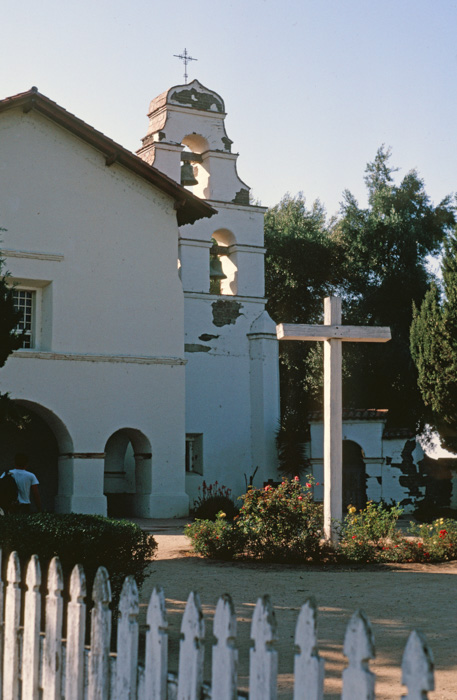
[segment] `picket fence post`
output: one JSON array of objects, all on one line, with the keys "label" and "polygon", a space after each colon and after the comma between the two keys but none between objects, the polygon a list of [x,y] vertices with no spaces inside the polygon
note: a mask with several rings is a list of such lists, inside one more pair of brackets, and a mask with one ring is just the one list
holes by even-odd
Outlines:
[{"label": "picket fence post", "polygon": [[293,700],[323,700],[324,670],[324,660],[320,658],[317,648],[317,606],[314,598],[309,598],[301,608],[296,625],[295,638],[295,644],[297,648],[294,661],[294,691]]},{"label": "picket fence post", "polygon": [[179,667],[177,700],[200,700],[203,677],[204,646],[205,628],[201,606],[198,594],[191,592],[188,598],[183,617],[181,627],[182,638],[180,642]]},{"label": "picket fence post", "polygon": [[432,652],[424,636],[418,631],[413,631],[409,637],[404,651],[402,663],[402,683],[407,686],[408,690],[407,695],[403,696],[405,700],[425,700],[428,696],[428,692],[434,690],[434,665]]},{"label": "picket fence post", "polygon": [[20,562],[17,552],[12,552],[8,560],[7,573],[7,582],[5,600],[5,618],[4,641],[3,674],[3,693],[2,700],[18,700],[19,692],[19,632],[21,597],[20,583],[21,579]]},{"label": "picket fence post", "polygon": [[45,638],[43,661],[43,700],[61,700],[62,658],[62,638],[63,604],[62,594],[63,586],[63,575],[59,559],[55,556],[50,562],[47,581],[48,593],[46,597]]},{"label": "picket fence post", "polygon": [[368,668],[368,660],[374,658],[375,654],[374,639],[370,623],[363,612],[359,610],[354,613],[347,626],[344,642],[343,652],[348,659],[349,665],[343,672],[343,687],[342,700],[355,700],[359,698],[365,700],[374,700],[375,676]]},{"label": "picket fence post", "polygon": [[212,679],[211,683],[212,693],[212,700],[236,700],[238,695],[237,688],[237,676],[238,654],[235,644],[236,640],[236,617],[234,605],[230,595],[226,594],[219,598],[215,612],[213,627],[213,632],[217,642],[213,645],[212,662]]},{"label": "picket fence post", "polygon": [[65,700],[83,700],[84,696],[84,652],[86,621],[86,605],[84,601],[86,594],[86,579],[83,568],[78,564],[73,568],[70,580],[70,600],[67,610],[67,632],[66,657]]},{"label": "picket fence post", "polygon": [[111,613],[109,606],[111,599],[111,590],[108,572],[105,567],[99,567],[94,580],[92,595],[94,606],[91,612],[91,638],[89,658],[89,677],[88,700],[109,700],[110,682],[110,661],[109,657],[111,633]]},{"label": "picket fence post", "polygon": [[115,688],[113,700],[136,700],[137,694],[138,648],[138,639],[139,629],[138,625],[139,603],[139,597],[137,585],[134,577],[130,575],[125,579],[121,593],[119,608],[119,614],[117,634],[117,655]]},{"label": "picket fence post", "polygon": [[167,696],[168,645],[168,637],[167,633],[168,625],[166,614],[164,589],[155,587],[152,592],[147,611],[147,625],[145,655],[144,694],[144,699],[166,700]]},{"label": "picket fence post", "polygon": [[40,684],[40,670],[39,666],[40,658],[41,607],[41,595],[40,591],[41,581],[41,570],[38,557],[33,555],[27,567],[26,580],[27,591],[25,597],[25,604],[24,619],[27,623],[24,625],[23,642],[22,671],[22,700],[34,700],[38,697]]},{"label": "picket fence post", "polygon": [[277,636],[277,623],[269,595],[265,595],[258,599],[253,615],[251,627],[251,638],[254,642],[254,646],[250,649],[249,700],[276,700],[277,694],[277,652],[274,646]]}]

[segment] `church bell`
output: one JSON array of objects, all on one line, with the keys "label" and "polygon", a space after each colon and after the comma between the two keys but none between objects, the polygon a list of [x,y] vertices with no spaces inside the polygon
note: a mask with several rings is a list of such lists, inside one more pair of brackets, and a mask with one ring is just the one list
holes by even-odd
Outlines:
[{"label": "church bell", "polygon": [[184,162],[181,167],[181,186],[192,186],[198,184],[198,180],[195,178],[192,164],[189,162]]},{"label": "church bell", "polygon": [[219,280],[226,279],[227,275],[223,272],[222,268],[222,264],[219,258],[215,256],[210,256],[210,280]]}]

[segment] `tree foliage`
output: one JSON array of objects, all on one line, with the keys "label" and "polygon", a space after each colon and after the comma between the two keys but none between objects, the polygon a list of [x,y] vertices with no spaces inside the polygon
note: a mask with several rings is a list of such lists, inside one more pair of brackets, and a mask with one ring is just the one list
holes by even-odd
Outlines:
[{"label": "tree foliage", "polygon": [[[0,367],[3,367],[7,359],[12,352],[22,346],[22,334],[16,332],[17,327],[22,317],[22,313],[16,310],[14,304],[12,287],[8,285],[8,275],[2,275],[0,278]],[[3,262],[0,258],[0,274],[2,270]]]},{"label": "tree foliage", "polygon": [[[21,333],[17,333],[16,330],[22,318],[22,313],[15,308],[13,294],[13,289],[9,281],[9,274],[3,272],[4,266],[4,260],[0,257],[0,367],[4,366],[9,355],[15,350],[21,348],[23,337]],[[23,420],[23,412],[12,404],[8,394],[0,392],[0,423],[11,422],[18,424]],[[0,228],[0,231],[5,230]]]},{"label": "tree foliage", "polygon": [[[294,198],[287,194],[280,203],[268,211],[265,218],[266,278],[267,310],[275,321],[289,323],[319,322],[322,312],[322,299],[333,290],[335,281],[333,277],[334,263],[333,246],[324,208],[317,201],[308,209],[304,196],[300,194]],[[278,443],[281,463],[289,465],[288,472],[293,475],[300,473],[305,467],[303,444],[303,418],[311,406],[312,398],[319,389],[320,377],[315,367],[320,365],[319,352],[309,343],[290,343],[280,343],[280,371],[282,406],[282,420]]]},{"label": "tree foliage", "polygon": [[409,329],[411,324],[413,304],[421,304],[432,278],[429,268],[429,256],[440,252],[443,240],[455,222],[455,211],[450,196],[434,207],[426,193],[423,181],[414,170],[408,172],[397,185],[394,181],[395,170],[390,164],[390,151],[381,146],[372,163],[367,164],[365,181],[368,191],[368,207],[360,208],[351,193],[345,193],[340,219],[333,231],[340,247],[340,258],[343,268],[345,321],[351,323],[390,326],[393,339],[385,345],[351,345],[345,350],[347,374],[344,389],[345,404],[350,406],[388,408],[390,424],[415,429],[424,423],[427,414],[417,384],[417,373],[409,350]]},{"label": "tree foliage", "polygon": [[413,322],[411,328],[411,353],[418,371],[418,383],[425,405],[430,408],[432,425],[438,430],[448,448],[457,451],[457,241],[454,235],[450,235],[445,244],[442,264],[443,282],[442,294],[436,283],[432,284],[419,309],[415,307]]},{"label": "tree foliage", "polygon": [[[364,172],[369,204],[362,208],[353,195],[346,190],[338,218],[327,220],[324,209],[318,201],[308,210],[303,195],[293,198],[288,195],[268,212],[266,219],[266,288],[269,312],[276,322],[310,323],[322,321],[323,297],[331,293],[341,296],[343,301],[343,323],[390,326],[393,340],[386,344],[345,344],[344,353],[343,401],[346,407],[367,408],[388,408],[391,423],[398,426],[416,428],[426,420],[427,411],[417,385],[417,372],[408,346],[413,304],[420,305],[432,280],[428,265],[429,256],[440,252],[443,241],[455,222],[455,209],[449,196],[436,206],[431,203],[422,180],[413,169],[396,184],[396,170],[390,163],[390,151],[382,146]],[[295,416],[302,422],[307,411],[316,408],[321,399],[322,372],[321,349],[314,347],[320,343],[281,343],[281,386],[284,416]]]}]

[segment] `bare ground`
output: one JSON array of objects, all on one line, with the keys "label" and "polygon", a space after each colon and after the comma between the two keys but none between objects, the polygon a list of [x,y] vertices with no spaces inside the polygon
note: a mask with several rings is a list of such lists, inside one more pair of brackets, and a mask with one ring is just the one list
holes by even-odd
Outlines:
[{"label": "bare ground", "polygon": [[378,698],[398,698],[405,690],[401,685],[401,659],[408,635],[414,629],[420,629],[425,633],[433,652],[436,670],[435,682],[436,690],[429,696],[434,700],[449,700],[457,697],[457,562],[434,565],[390,565],[383,568],[347,568],[300,566],[239,562],[229,563],[206,560],[191,554],[188,540],[181,533],[186,521],[148,521],[147,525],[159,544],[158,556],[152,563],[141,593],[143,615],[153,586],[163,586],[166,595],[169,626],[169,667],[171,671],[178,668],[179,632],[181,617],[189,592],[193,590],[199,593],[206,620],[205,680],[210,680],[210,665],[212,637],[212,619],[218,598],[223,593],[230,593],[235,604],[238,620],[239,688],[247,690],[248,672],[250,619],[258,596],[269,593],[275,608],[278,626],[279,684],[279,698],[292,698],[293,679],[294,629],[299,609],[308,596],[315,596],[319,607],[318,625],[319,651],[325,660],[326,674],[325,690],[326,698],[337,699],[341,691],[341,673],[346,664],[342,651],[345,628],[352,613],[359,608],[365,611],[372,623],[376,647],[376,659],[369,665],[377,676],[376,691]]}]

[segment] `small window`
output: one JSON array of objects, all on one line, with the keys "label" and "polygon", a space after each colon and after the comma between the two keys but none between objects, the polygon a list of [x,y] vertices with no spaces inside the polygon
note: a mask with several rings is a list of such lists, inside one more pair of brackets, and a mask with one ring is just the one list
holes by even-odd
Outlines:
[{"label": "small window", "polygon": [[35,292],[26,290],[21,290],[15,289],[13,292],[14,305],[17,310],[22,312],[22,318],[17,327],[16,331],[19,333],[25,332],[22,347],[25,348],[32,348],[35,346],[34,339],[34,327],[35,305]]},{"label": "small window", "polygon": [[186,471],[203,475],[203,434],[194,434],[186,434],[186,451],[185,460]]}]

